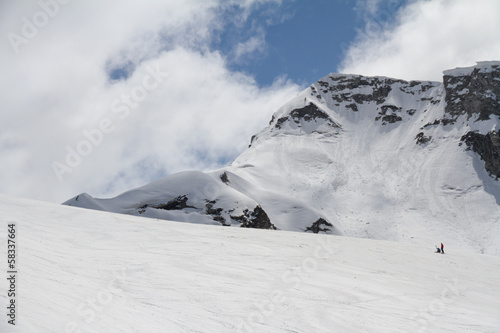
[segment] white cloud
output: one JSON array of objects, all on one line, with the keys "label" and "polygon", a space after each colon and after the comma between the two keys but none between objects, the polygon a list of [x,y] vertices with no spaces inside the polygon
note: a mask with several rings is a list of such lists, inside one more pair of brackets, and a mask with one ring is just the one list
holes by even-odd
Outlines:
[{"label": "white cloud", "polygon": [[247,40],[239,43],[235,46],[234,51],[234,56],[233,60],[236,64],[244,59],[244,58],[256,53],[263,53],[265,49],[266,44],[265,39],[265,34],[261,29],[258,34],[251,37]]},{"label": "white cloud", "polygon": [[[201,170],[216,167],[244,150],[252,135],[266,125],[273,111],[298,92],[299,87],[287,80],[279,80],[271,87],[260,88],[250,76],[228,70],[224,55],[210,48],[211,41],[224,26],[223,6],[232,6],[246,15],[263,1],[247,1],[242,5],[225,1],[148,1],[147,5],[134,1],[71,1],[65,4],[60,0],[41,0],[45,4],[52,5],[53,17],[40,7],[40,2],[3,2],[0,9],[0,32],[3,37],[11,33],[24,38],[22,43],[13,45],[12,38],[3,38],[0,43],[2,73],[0,77],[1,111],[0,116],[0,192],[58,202],[84,191],[97,196],[112,195],[145,183],[165,174],[190,168]],[[111,82],[108,76],[111,68],[118,68],[123,64],[133,68],[128,79]],[[34,18],[40,20],[30,36],[23,35],[23,24],[33,23]],[[67,149],[84,152],[79,161]],[[167,74],[155,77],[151,73],[156,71]],[[69,153],[71,164],[76,167],[68,166],[66,158]],[[58,165],[60,182],[53,166]],[[251,42],[245,50],[251,52]]]},{"label": "white cloud", "polygon": [[[413,1],[399,11],[395,11],[394,3],[369,0],[373,16],[367,21],[366,27],[359,35],[357,41],[350,46],[339,72],[369,75],[381,75],[405,79],[442,80],[442,71],[451,68],[474,65],[478,61],[500,59],[500,40],[497,35],[500,30],[500,2],[495,0],[425,0]],[[377,12],[373,14],[373,8],[377,8]]]},{"label": "white cloud", "polygon": [[382,0],[358,0],[356,1],[355,10],[359,13],[360,13],[366,18],[372,18],[376,16],[377,12],[379,12],[381,6]]}]

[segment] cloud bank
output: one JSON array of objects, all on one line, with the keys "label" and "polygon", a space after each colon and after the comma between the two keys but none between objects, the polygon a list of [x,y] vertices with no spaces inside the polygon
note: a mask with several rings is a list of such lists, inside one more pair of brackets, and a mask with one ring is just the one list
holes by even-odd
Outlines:
[{"label": "cloud bank", "polygon": [[[41,0],[21,1],[0,1],[0,108],[0,192],[56,202],[61,202],[81,192],[100,197],[112,196],[174,172],[188,169],[207,170],[226,165],[247,147],[251,136],[266,126],[271,114],[300,91],[301,87],[285,78],[279,78],[270,86],[260,87],[250,75],[230,69],[235,65],[247,63],[266,54],[266,28],[289,18],[289,11],[281,10],[281,0],[182,0],[150,0],[145,4],[130,0],[121,1]],[[406,2],[399,0],[359,0],[355,6],[365,23],[357,38],[346,50],[339,72],[389,76],[406,79],[440,80],[444,69],[473,65],[476,61],[500,59],[500,2],[495,0],[418,0]],[[320,45],[312,53],[323,50]]]},{"label": "cloud bank", "polygon": [[[0,5],[0,32],[3,37],[0,43],[2,57],[0,133],[0,192],[56,202],[61,202],[81,192],[97,196],[111,196],[174,172],[189,169],[207,170],[225,165],[245,149],[253,135],[266,125],[272,113],[285,101],[297,94],[299,87],[285,79],[279,79],[270,87],[259,87],[251,76],[228,70],[228,59],[211,45],[223,30],[247,18],[252,11],[277,1],[148,1],[147,5],[134,1],[84,1],[42,0],[29,2],[7,1]],[[261,34],[241,41],[234,50],[240,58],[258,51]]]},{"label": "cloud bank", "polygon": [[339,72],[369,75],[380,75],[410,80],[413,79],[442,81],[442,70],[473,65],[478,61],[500,59],[500,39],[497,34],[500,29],[500,2],[495,0],[427,0],[411,1],[405,6],[401,6],[401,1],[367,0],[357,4],[357,8],[367,9],[363,14],[366,20],[366,25],[358,34],[358,38],[348,48],[344,61],[338,69]]}]

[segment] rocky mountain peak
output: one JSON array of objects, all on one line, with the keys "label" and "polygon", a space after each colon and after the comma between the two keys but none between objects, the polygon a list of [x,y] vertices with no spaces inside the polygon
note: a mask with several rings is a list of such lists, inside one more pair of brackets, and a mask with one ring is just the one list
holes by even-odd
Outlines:
[{"label": "rocky mountain peak", "polygon": [[[500,129],[500,107],[497,97],[500,93],[500,62],[483,62],[471,67],[445,71],[443,82],[421,81],[408,81],[384,77],[370,77],[359,75],[331,74],[320,79],[276,111],[267,127],[253,137],[249,148],[226,167],[209,172],[191,171],[172,175],[111,199],[95,199],[85,194],[67,201],[68,205],[184,222],[332,234],[392,240],[412,239],[414,234],[424,235],[429,239],[442,233],[462,240],[462,245],[475,246],[474,238],[484,237],[484,230],[494,230],[491,235],[500,235]],[[477,250],[495,254],[498,241],[491,236],[491,246]]]},{"label": "rocky mountain peak", "polygon": [[478,121],[485,120],[489,120],[491,116],[500,116],[500,110],[498,97],[500,96],[500,62],[480,62],[476,66],[468,68],[461,68],[444,72],[443,82],[446,93],[446,105],[445,109],[446,113],[454,119],[461,115],[467,115],[467,119],[473,117]]}]

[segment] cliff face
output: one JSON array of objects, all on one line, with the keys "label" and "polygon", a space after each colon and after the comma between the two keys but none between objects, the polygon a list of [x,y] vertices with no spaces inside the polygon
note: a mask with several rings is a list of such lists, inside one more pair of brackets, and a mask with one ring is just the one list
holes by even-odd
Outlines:
[{"label": "cliff face", "polygon": [[486,62],[484,63],[478,63],[477,67],[466,69],[445,71],[443,81],[446,93],[446,104],[445,111],[452,119],[456,119],[461,115],[467,115],[467,118],[474,118],[479,121],[489,120],[494,116],[500,116],[500,107],[498,101],[500,94],[500,62]]},{"label": "cliff face", "polygon": [[[498,98],[500,95],[500,63],[495,63],[488,62],[484,63],[478,63],[478,66],[468,69],[462,69],[446,71],[443,79],[446,92],[446,104],[445,111],[447,116],[454,121],[459,117],[465,115],[468,119],[472,119],[477,122],[493,120],[500,116],[500,107]],[[477,153],[485,163],[485,168],[491,176],[497,179],[500,177],[500,130],[495,132],[494,127],[490,132],[482,133],[477,130],[468,132],[462,136],[461,140],[466,144],[468,148]]]},{"label": "cliff face", "polygon": [[489,132],[485,135],[471,131],[467,132],[461,139],[471,149],[478,154],[485,163],[484,167],[489,174],[497,180],[499,179],[500,175],[500,130],[497,132],[493,131]]},{"label": "cliff face", "polygon": [[[249,148],[227,167],[210,172],[186,172],[173,175],[108,200],[96,199],[86,195],[69,200],[64,204],[169,220],[232,226],[328,233],[358,237],[394,240],[404,239],[426,243],[435,237],[452,238],[481,252],[495,253],[500,243],[500,187],[498,179],[500,172],[500,103],[500,62],[482,62],[475,66],[445,71],[443,82],[407,81],[383,77],[367,77],[359,75],[330,74],[312,85],[276,111],[267,127],[253,137]],[[475,245],[481,236],[487,239],[480,248]]]}]

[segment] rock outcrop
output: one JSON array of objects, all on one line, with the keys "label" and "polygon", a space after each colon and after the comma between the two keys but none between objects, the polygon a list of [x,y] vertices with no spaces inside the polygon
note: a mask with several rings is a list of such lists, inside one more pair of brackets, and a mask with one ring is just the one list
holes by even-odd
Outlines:
[{"label": "rock outcrop", "polygon": [[496,132],[492,131],[485,135],[475,132],[470,131],[461,138],[461,141],[465,142],[468,148],[479,154],[481,158],[485,163],[485,168],[491,176],[498,180],[500,177],[500,130]]},{"label": "rock outcrop", "polygon": [[474,118],[479,121],[488,120],[493,116],[500,116],[500,106],[497,99],[500,95],[500,63],[490,65],[484,63],[478,63],[477,67],[445,71],[443,81],[446,93],[446,104],[445,111],[451,118],[455,119],[461,115],[467,115],[467,118]]}]

